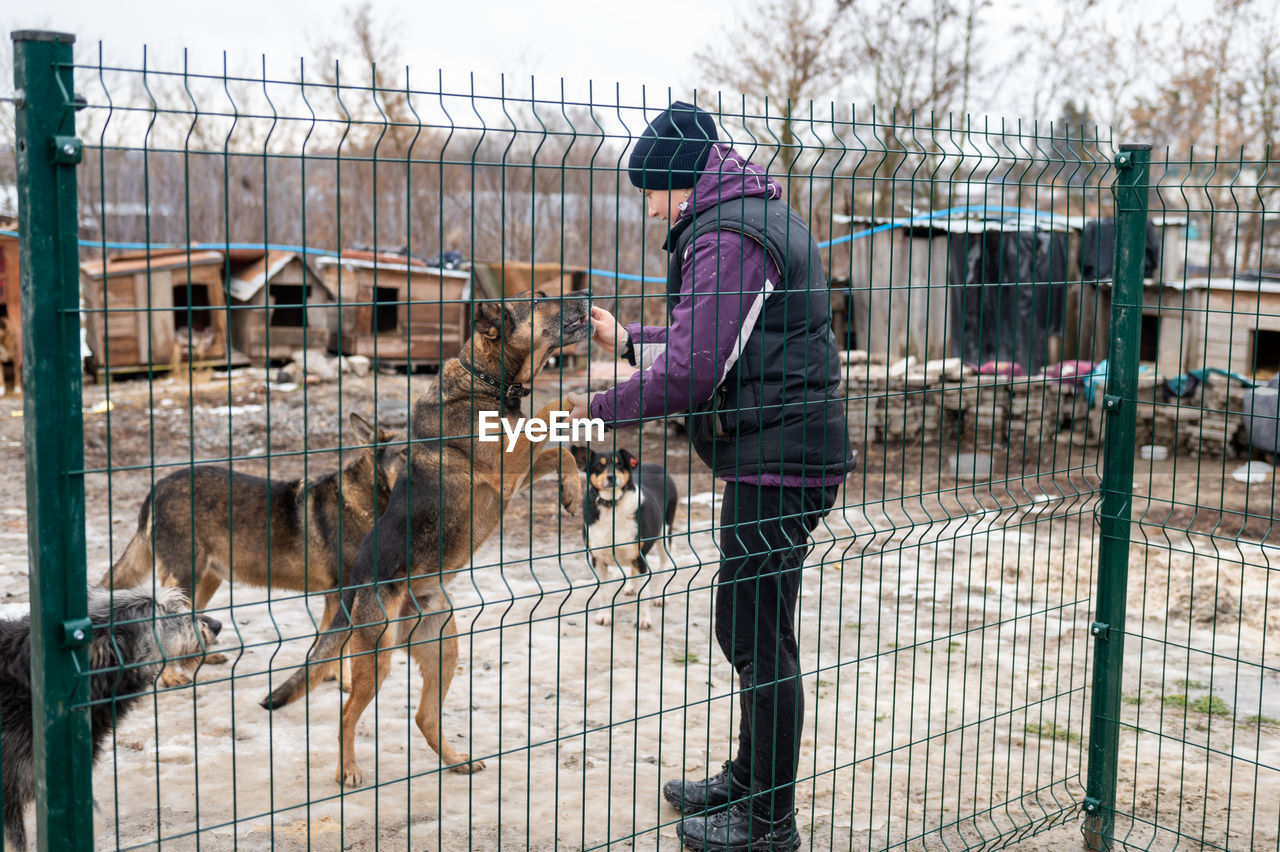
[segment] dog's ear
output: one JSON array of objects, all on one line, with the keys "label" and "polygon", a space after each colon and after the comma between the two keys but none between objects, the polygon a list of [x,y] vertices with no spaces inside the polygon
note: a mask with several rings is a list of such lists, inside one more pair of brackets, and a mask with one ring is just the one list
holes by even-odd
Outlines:
[{"label": "dog's ear", "polygon": [[587,447],[574,445],[570,447],[570,451],[577,462],[578,470],[587,471],[590,461],[591,453]]},{"label": "dog's ear", "polygon": [[630,470],[634,470],[638,465],[638,459],[625,449],[619,449],[618,452],[619,458],[621,458],[625,466]]},{"label": "dog's ear", "polygon": [[491,340],[498,340],[504,333],[509,334],[513,332],[515,327],[514,318],[503,303],[487,301],[476,303],[475,314],[473,328],[476,333]]},{"label": "dog's ear", "polygon": [[376,430],[369,422],[356,412],[351,412],[349,416],[349,421],[357,436],[363,444],[374,443],[375,433],[381,438],[381,434],[380,430]]}]

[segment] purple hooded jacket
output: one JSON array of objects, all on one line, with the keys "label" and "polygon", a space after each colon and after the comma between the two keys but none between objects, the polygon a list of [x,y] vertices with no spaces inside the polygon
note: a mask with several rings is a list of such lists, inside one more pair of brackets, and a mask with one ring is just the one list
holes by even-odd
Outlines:
[{"label": "purple hooded jacket", "polygon": [[[735,231],[712,231],[697,238],[681,262],[681,296],[670,313],[668,326],[627,325],[637,366],[643,368],[626,382],[591,397],[588,413],[613,428],[638,425],[642,420],[681,413],[711,399],[736,362],[781,274],[763,246]],[[782,199],[781,186],[725,143],[714,144],[688,204],[675,221],[735,199],[758,196],[773,200]],[[763,485],[806,486],[831,485],[843,482],[845,474],[816,478],[767,473],[723,479]]]}]

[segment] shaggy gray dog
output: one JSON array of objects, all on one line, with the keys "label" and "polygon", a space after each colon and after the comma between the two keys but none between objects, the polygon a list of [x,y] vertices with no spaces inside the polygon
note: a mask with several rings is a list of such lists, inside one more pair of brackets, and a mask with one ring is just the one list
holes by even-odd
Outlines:
[{"label": "shaggy gray dog", "polygon": [[[117,590],[114,594],[103,588],[89,587],[88,610],[94,629],[89,648],[89,692],[94,761],[113,727],[145,695],[152,693],[166,660],[204,654],[222,628],[218,621],[203,615],[193,615],[183,594],[176,588],[161,588],[154,595],[142,590]],[[35,799],[29,616],[14,620],[0,620],[0,744],[3,766],[4,840],[16,850],[27,849],[23,815],[26,805]]]}]

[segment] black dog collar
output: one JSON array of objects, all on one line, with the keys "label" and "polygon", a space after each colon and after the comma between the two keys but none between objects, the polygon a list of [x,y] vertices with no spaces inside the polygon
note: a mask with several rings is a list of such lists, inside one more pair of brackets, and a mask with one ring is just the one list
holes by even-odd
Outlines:
[{"label": "black dog collar", "polygon": [[520,384],[508,384],[478,369],[459,358],[459,364],[476,379],[492,388],[508,402],[517,403],[523,398],[531,394],[532,390]]}]

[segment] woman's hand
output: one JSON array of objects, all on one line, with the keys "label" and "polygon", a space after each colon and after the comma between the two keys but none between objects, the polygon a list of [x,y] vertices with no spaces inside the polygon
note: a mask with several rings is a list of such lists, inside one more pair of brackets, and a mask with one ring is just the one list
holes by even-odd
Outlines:
[{"label": "woman's hand", "polygon": [[612,314],[605,309],[593,306],[590,310],[590,319],[594,331],[592,339],[595,343],[611,352],[616,352],[619,346],[625,345],[628,338],[628,333]]},{"label": "woman's hand", "polygon": [[572,407],[570,413],[569,418],[571,423],[580,419],[585,419],[589,418],[588,395],[584,393],[569,393],[566,398]]}]

